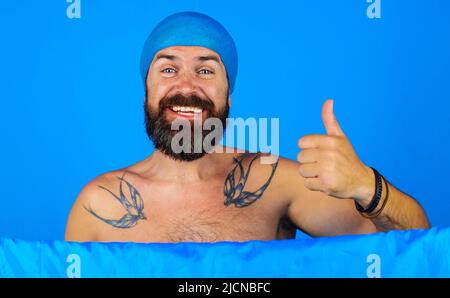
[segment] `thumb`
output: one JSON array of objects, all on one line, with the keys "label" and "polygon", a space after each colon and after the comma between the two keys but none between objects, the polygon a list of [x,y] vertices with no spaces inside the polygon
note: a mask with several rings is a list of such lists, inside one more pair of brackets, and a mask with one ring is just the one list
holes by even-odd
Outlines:
[{"label": "thumb", "polygon": [[334,114],[333,109],[333,99],[329,99],[325,101],[325,102],[322,109],[322,118],[326,131],[328,135],[341,136],[345,136]]}]

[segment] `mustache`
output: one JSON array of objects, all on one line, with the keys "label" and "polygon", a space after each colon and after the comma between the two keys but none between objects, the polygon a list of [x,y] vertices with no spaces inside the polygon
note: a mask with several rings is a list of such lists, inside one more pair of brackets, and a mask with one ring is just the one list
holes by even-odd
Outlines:
[{"label": "mustache", "polygon": [[168,97],[163,98],[159,103],[159,107],[161,111],[172,106],[187,106],[204,109],[208,111],[214,111],[215,106],[211,99],[207,98],[203,99],[196,95],[192,95],[186,96],[182,94],[176,94],[176,95]]}]

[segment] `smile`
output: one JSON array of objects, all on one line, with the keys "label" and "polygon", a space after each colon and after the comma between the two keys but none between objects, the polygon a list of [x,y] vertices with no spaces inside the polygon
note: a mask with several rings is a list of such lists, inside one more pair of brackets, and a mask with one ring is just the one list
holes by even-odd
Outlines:
[{"label": "smile", "polygon": [[200,116],[203,113],[204,109],[196,107],[188,106],[171,106],[168,108],[167,109],[178,116],[180,116],[186,118],[192,118]]}]

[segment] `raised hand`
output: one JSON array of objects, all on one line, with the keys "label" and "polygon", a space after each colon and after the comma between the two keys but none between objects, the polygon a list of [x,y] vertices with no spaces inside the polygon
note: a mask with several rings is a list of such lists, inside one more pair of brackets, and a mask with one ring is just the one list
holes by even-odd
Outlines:
[{"label": "raised hand", "polygon": [[322,118],[327,134],[325,135],[315,134],[303,136],[298,142],[298,146],[302,149],[298,154],[297,159],[300,163],[299,170],[300,174],[305,178],[304,183],[307,188],[314,191],[320,191],[332,196],[339,198],[351,198],[356,200],[363,206],[369,203],[372,195],[374,180],[374,175],[371,169],[361,162],[348,139],[342,130],[333,112],[333,100],[329,99],[324,103],[322,111]]}]

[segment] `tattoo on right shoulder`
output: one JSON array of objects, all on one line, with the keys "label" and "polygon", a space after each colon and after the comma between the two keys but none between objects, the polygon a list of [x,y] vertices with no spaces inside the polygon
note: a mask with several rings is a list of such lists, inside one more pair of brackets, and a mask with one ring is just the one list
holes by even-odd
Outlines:
[{"label": "tattoo on right shoulder", "polygon": [[[97,185],[98,187],[103,189],[112,195],[124,207],[127,212],[122,218],[118,219],[107,219],[102,217],[95,212],[91,209],[84,206],[83,207],[91,214],[102,221],[114,227],[119,228],[130,228],[136,225],[139,220],[145,220],[147,219],[143,211],[144,209],[144,204],[141,196],[139,192],[131,183],[124,179],[124,175],[116,178],[120,180],[119,191],[119,195],[117,195],[107,188]],[[126,197],[123,191],[123,186],[124,182],[128,188],[131,198],[131,199]]]}]

